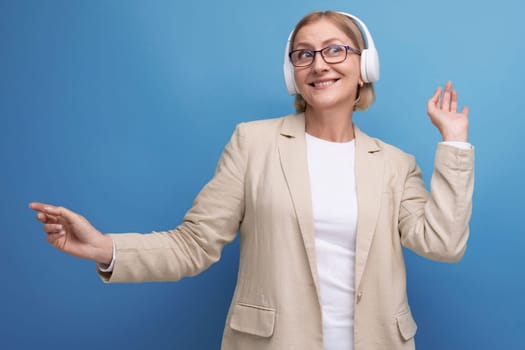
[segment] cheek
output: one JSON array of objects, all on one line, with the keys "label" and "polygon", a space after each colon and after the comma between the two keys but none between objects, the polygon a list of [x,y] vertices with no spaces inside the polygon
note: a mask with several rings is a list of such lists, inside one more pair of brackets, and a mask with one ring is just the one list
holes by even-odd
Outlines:
[{"label": "cheek", "polygon": [[299,83],[303,81],[307,74],[305,69],[302,69],[294,68],[294,77],[296,81],[297,82]]},{"label": "cheek", "polygon": [[306,73],[305,70],[301,70],[295,69],[294,72],[294,78],[298,89],[301,90],[303,87],[304,86],[307,75],[307,71]]},{"label": "cheek", "polygon": [[355,77],[359,79],[361,78],[361,74],[360,59],[361,58],[353,56],[348,58],[347,59],[347,60],[339,64],[334,65],[331,67],[339,73],[349,77]]},{"label": "cheek", "polygon": [[352,68],[353,73],[357,76],[357,78],[361,80],[362,79],[361,74],[361,70],[360,59],[357,59],[355,63]]}]

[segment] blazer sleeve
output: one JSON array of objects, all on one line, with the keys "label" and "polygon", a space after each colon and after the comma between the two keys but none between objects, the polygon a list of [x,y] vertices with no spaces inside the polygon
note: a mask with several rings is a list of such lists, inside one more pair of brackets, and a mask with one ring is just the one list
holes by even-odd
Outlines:
[{"label": "blazer sleeve", "polygon": [[469,234],[469,222],[472,210],[472,200],[474,181],[474,149],[467,150],[444,144],[439,144],[436,153],[434,170],[430,185],[430,194],[426,191],[419,168],[412,156],[408,174],[405,184],[400,207],[399,222],[399,228],[402,244],[418,254],[434,260],[453,262],[459,261],[464,254]]},{"label": "blazer sleeve", "polygon": [[196,198],[191,208],[186,214],[181,225],[174,230],[144,234],[131,233],[111,235],[116,249],[116,258],[113,271],[108,274],[96,269],[104,282],[176,281],[186,276],[195,275],[204,270],[219,259],[224,245],[232,241],[235,237],[244,214],[244,172],[246,161],[244,142],[240,123],[224,150],[212,179],[201,191]]}]

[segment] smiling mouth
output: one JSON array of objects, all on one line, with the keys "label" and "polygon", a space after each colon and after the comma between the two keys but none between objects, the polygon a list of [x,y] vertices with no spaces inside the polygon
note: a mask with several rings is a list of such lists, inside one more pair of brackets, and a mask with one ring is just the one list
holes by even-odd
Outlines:
[{"label": "smiling mouth", "polygon": [[315,82],[308,84],[311,86],[316,88],[320,88],[327,87],[332,85],[340,79],[334,79],[332,80],[325,81],[319,82]]}]

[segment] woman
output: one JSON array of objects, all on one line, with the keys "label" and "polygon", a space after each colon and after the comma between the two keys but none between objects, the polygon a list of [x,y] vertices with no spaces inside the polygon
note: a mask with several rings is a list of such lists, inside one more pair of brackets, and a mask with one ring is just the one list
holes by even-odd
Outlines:
[{"label": "woman", "polygon": [[365,110],[374,100],[373,83],[378,77],[378,63],[372,40],[364,24],[352,15],[328,11],[309,14],[299,22],[289,39],[285,60],[285,74],[289,90],[296,94],[297,114],[275,119],[240,124],[225,149],[214,177],[199,194],[181,225],[174,230],[143,235],[135,234],[103,235],[79,215],[65,208],[38,203],[31,204],[48,235],[46,240],[66,253],[96,261],[104,282],[126,282],[174,280],[199,273],[219,259],[222,247],[233,239],[239,229],[241,246],[238,279],[223,336],[222,349],[414,349],[415,324],[407,302],[405,270],[402,245],[434,260],[457,261],[463,255],[466,245],[473,187],[473,150],[467,142],[468,110],[457,111],[457,94],[448,82],[443,93],[439,87],[428,102],[428,114],[445,141],[438,146],[430,194],[426,191],[419,169],[413,157],[360,131],[353,123],[353,110]]}]

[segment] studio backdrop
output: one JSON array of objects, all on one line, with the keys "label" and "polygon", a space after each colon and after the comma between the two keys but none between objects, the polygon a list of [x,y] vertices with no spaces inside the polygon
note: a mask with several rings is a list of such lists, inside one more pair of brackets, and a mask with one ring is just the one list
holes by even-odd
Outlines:
[{"label": "studio backdrop", "polygon": [[523,349],[525,279],[523,265],[525,238],[523,129],[524,33],[522,22],[523,5],[516,0],[492,2],[442,0],[438,3],[418,1],[269,0],[258,2],[236,0],[214,1],[58,1],[0,0],[0,217],[2,240],[0,247],[0,349],[218,349],[236,278],[239,252],[238,239],[224,249],[222,259],[201,275],[174,283],[104,285],[97,277],[94,264],[62,254],[51,247],[28,205],[33,200],[66,206],[83,214],[102,232],[149,232],[176,228],[202,186],[212,177],[216,163],[237,123],[293,113],[293,98],[287,94],[282,75],[282,55],[288,34],[303,15],[317,9],[333,9],[353,13],[365,21],[373,35],[381,60],[381,79],[376,85],[377,100],[370,110],[354,115],[355,123],[367,133],[389,142],[416,156],[428,185],[439,135],[426,116],[426,102],[436,87],[452,79],[459,92],[460,104],[470,106],[470,140],[476,149],[476,179],[470,241],[464,259],[456,265],[427,261],[406,250],[409,301],[419,328],[415,339],[419,350]]}]

